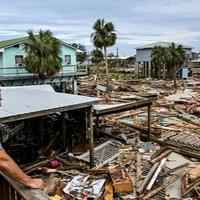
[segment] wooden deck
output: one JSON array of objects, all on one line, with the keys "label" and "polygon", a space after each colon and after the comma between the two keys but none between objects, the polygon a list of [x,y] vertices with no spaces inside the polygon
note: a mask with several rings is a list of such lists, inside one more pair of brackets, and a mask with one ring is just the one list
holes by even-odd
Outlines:
[{"label": "wooden deck", "polygon": [[51,199],[41,190],[37,189],[30,189],[15,181],[8,177],[4,174],[1,171],[0,173],[0,199],[3,200],[47,200]]}]

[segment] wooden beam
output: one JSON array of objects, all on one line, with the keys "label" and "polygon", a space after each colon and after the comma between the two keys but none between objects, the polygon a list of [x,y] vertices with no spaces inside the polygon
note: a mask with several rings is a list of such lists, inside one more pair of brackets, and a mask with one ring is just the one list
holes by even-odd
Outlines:
[{"label": "wooden beam", "polygon": [[88,115],[89,119],[88,118],[89,124],[89,128],[88,126],[89,130],[89,138],[90,154],[90,167],[93,168],[94,166],[94,140],[93,125],[93,107],[90,107]]},{"label": "wooden beam", "polygon": [[76,110],[84,108],[88,108],[89,107],[95,103],[99,102],[97,101],[93,101],[95,102],[88,102],[75,105],[71,105],[58,108],[54,108],[46,110],[44,110],[33,112],[21,114],[9,117],[4,117],[0,119],[1,121],[1,123],[7,123],[11,122],[16,121],[27,119],[33,118],[41,116],[45,116],[46,115],[55,113],[60,112],[64,112],[69,111]]},{"label": "wooden beam", "polygon": [[95,115],[99,116],[111,114],[122,112],[129,110],[132,110],[144,107],[151,106],[153,101],[157,100],[158,99],[153,97],[151,98],[145,98],[145,99],[134,102],[129,103],[125,103],[125,104],[114,107],[112,107],[104,109],[94,110]]},{"label": "wooden beam", "polygon": [[146,176],[142,184],[138,189],[138,192],[141,193],[147,185],[150,180],[152,177],[159,164],[159,162],[158,162],[154,164],[147,175]]},{"label": "wooden beam", "polygon": [[61,128],[62,142],[62,147],[63,151],[66,151],[67,147],[67,136],[66,133],[67,135],[66,130],[66,123],[65,125],[66,121],[65,118],[66,114],[67,113],[63,112],[61,114]]},{"label": "wooden beam", "polygon": [[151,104],[149,105],[148,106],[148,138],[150,142],[151,139],[151,106],[153,104]]},{"label": "wooden beam", "polygon": [[171,149],[164,151],[164,152],[155,158],[150,161],[153,165],[154,163],[158,162],[165,157],[167,157],[171,152],[172,154],[172,150]]},{"label": "wooden beam", "polygon": [[142,165],[141,167],[142,162],[141,164],[142,158],[142,157],[140,153],[141,152],[137,152],[137,156],[135,157],[137,157],[136,170],[137,174],[136,172],[136,187],[139,188],[139,184],[138,186],[139,182],[139,181],[141,177],[142,171],[141,169]]},{"label": "wooden beam", "polygon": [[[28,200],[32,199],[39,200],[49,200],[49,198],[47,194],[41,190],[39,189],[30,189],[23,185],[15,181],[1,172],[0,173],[0,179],[4,179],[3,180],[4,185],[7,181],[8,185],[8,187],[12,188],[13,191],[12,194],[15,192],[15,195],[11,197],[11,199],[21,199]],[[11,193],[10,194],[10,195],[3,199],[4,200],[10,199],[9,196],[10,198]],[[0,197],[1,200],[2,198],[2,195],[4,195],[5,194],[1,194],[1,199]],[[1,180],[0,181],[2,184]]]},{"label": "wooden beam", "polygon": [[151,180],[146,189],[147,190],[152,190],[150,189],[154,186],[153,185],[157,178],[159,174],[162,169],[162,168],[165,163],[167,159],[168,158],[163,158],[160,162],[160,164],[156,170]]},{"label": "wooden beam", "polygon": [[152,196],[156,194],[160,191],[164,189],[175,182],[177,180],[183,175],[181,174],[182,175],[178,175],[173,177],[165,182],[160,186],[158,187],[146,194],[141,195],[140,197],[142,200],[146,200],[151,199]]}]

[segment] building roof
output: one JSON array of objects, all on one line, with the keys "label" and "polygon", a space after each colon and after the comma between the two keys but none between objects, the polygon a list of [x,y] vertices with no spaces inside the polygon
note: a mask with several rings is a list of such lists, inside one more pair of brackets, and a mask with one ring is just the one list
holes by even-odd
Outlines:
[{"label": "building roof", "polygon": [[[6,40],[0,41],[0,49],[8,47],[19,44],[23,43],[27,41],[28,37],[19,37],[21,38],[17,38]],[[76,48],[63,41],[58,39],[60,43],[62,43],[64,45],[77,50]]]},{"label": "building roof", "polygon": [[50,85],[43,86],[37,85],[35,86],[1,87],[1,94],[2,98],[0,110],[0,119],[2,123],[14,121],[31,118],[35,117],[42,116],[49,114],[71,110],[77,110],[77,109],[89,107],[95,103],[99,101],[99,99],[95,98],[77,95],[68,94],[64,93],[60,93],[53,91]]},{"label": "building roof", "polygon": [[199,63],[200,62],[200,58],[197,59],[193,60],[192,61],[192,62],[197,63]]},{"label": "building roof", "polygon": [[[172,42],[154,42],[156,43],[152,43],[142,46],[135,48],[138,49],[151,49],[155,47],[156,46],[166,47],[166,48],[170,46]],[[192,47],[184,45],[182,45],[184,49],[192,49]],[[176,45],[179,45],[177,42]]]},{"label": "building roof", "polygon": [[27,39],[27,37],[19,37],[21,38],[17,38],[8,40],[0,41],[0,49],[3,48],[11,46],[25,42]]}]

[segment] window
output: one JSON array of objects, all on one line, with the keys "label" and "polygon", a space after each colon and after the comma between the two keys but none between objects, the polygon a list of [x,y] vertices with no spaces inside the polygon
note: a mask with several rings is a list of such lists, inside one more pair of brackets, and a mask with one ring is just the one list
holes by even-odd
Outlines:
[{"label": "window", "polygon": [[19,48],[19,44],[17,44],[12,47],[16,48]]},{"label": "window", "polygon": [[64,60],[64,64],[71,64],[71,55],[65,55]]},{"label": "window", "polygon": [[23,56],[22,55],[18,55],[16,56],[15,57],[15,63],[17,67],[23,66]]}]

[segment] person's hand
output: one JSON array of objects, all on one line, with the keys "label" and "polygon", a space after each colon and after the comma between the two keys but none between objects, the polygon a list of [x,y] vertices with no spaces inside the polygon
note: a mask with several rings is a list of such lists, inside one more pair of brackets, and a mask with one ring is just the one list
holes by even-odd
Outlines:
[{"label": "person's hand", "polygon": [[41,179],[31,179],[29,183],[28,182],[27,186],[33,189],[43,189],[44,187],[44,181]]}]

